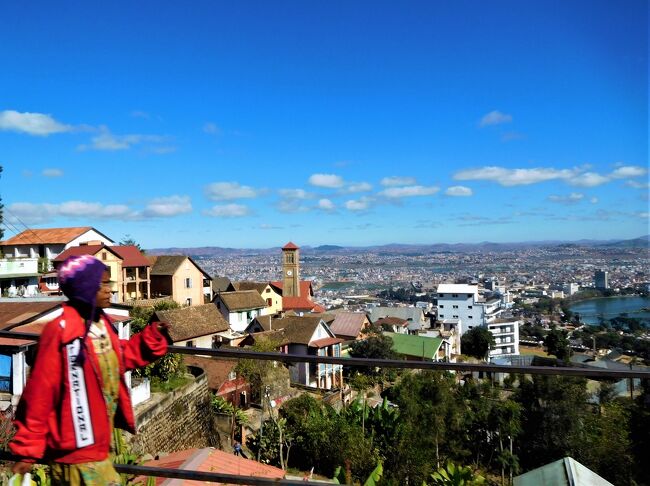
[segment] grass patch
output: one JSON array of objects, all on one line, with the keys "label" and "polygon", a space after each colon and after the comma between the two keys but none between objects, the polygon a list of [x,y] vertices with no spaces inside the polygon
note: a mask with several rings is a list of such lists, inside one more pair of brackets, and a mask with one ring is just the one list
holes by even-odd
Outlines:
[{"label": "grass patch", "polygon": [[151,392],[169,392],[181,387],[185,385],[193,379],[185,376],[173,376],[166,381],[162,381],[156,377],[151,377]]}]

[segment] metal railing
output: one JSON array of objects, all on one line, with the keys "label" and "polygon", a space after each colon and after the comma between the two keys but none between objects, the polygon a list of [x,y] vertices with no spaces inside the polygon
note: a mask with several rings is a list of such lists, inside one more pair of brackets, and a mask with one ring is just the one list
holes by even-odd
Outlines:
[{"label": "metal railing", "polygon": [[[245,349],[203,348],[177,346],[173,345],[168,347],[168,352],[178,354],[199,355],[231,360],[246,359],[268,360],[290,364],[300,362],[343,365],[353,367],[370,367],[448,371],[521,374],[528,375],[556,375],[611,379],[630,379],[637,378],[650,380],[650,371],[636,370],[610,370],[580,366],[539,366],[501,365],[461,362],[462,363],[352,358],[250,351]],[[223,483],[266,486],[317,485],[322,483],[300,480],[275,479],[197,471],[173,469],[145,466],[123,465],[114,465],[118,473]],[[0,337],[20,339],[28,339],[36,341],[41,337],[37,334],[6,331],[0,331]],[[0,452],[0,460],[17,460],[10,453]]]}]

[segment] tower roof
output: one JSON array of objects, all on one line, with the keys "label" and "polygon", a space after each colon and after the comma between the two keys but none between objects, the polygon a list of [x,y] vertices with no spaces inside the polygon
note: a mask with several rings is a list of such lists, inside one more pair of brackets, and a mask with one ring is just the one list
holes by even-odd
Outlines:
[{"label": "tower roof", "polygon": [[283,248],[282,246],[282,250],[296,250],[300,248],[292,242],[288,242]]}]

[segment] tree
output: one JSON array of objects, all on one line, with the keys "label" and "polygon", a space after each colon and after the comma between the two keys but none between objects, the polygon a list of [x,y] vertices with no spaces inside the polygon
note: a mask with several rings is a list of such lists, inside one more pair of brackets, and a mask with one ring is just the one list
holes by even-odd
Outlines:
[{"label": "tree", "polygon": [[556,356],[559,360],[568,361],[572,353],[569,343],[566,332],[556,328],[554,328],[548,332],[544,339],[544,345],[547,349],[548,354]]},{"label": "tree", "polygon": [[476,358],[486,360],[490,350],[493,349],[496,343],[493,335],[486,327],[475,327],[462,335],[461,342],[461,349],[462,353]]},{"label": "tree", "polygon": [[145,251],[142,248],[141,246],[131,235],[127,234],[120,240],[119,244],[123,246],[136,246],[140,252],[141,251],[144,255]]},{"label": "tree", "polygon": [[349,355],[356,358],[377,359],[396,359],[397,355],[392,349],[393,343],[392,339],[388,336],[381,334],[379,330],[374,330],[369,333],[365,339],[361,340],[357,340],[351,343],[349,349]]}]

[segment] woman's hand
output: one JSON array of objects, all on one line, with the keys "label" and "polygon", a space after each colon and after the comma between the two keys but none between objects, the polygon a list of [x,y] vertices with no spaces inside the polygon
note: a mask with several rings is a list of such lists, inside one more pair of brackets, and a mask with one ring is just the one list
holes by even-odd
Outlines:
[{"label": "woman's hand", "polygon": [[159,332],[165,337],[168,343],[169,344],[173,344],[173,342],[169,334],[169,330],[171,327],[170,323],[164,322],[156,322],[154,324]]},{"label": "woman's hand", "polygon": [[23,475],[30,472],[32,468],[33,464],[28,462],[20,461],[13,464],[12,468],[12,472],[15,474],[19,474]]}]

